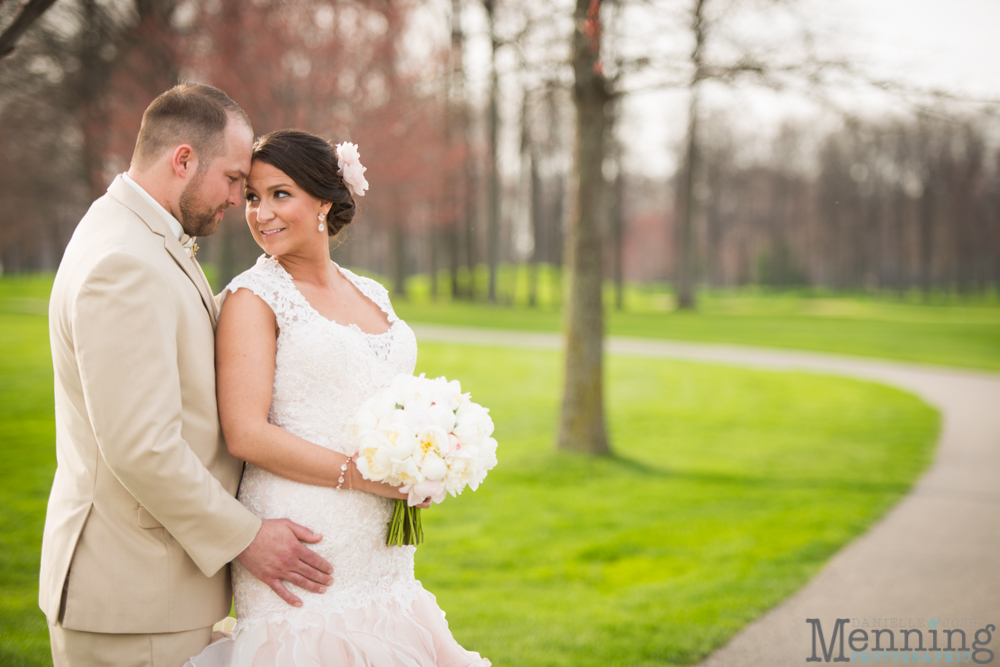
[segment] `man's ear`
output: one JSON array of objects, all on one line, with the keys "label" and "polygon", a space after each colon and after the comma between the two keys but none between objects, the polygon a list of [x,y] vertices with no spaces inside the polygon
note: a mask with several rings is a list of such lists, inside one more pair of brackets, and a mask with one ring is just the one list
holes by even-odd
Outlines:
[{"label": "man's ear", "polygon": [[180,178],[185,179],[194,174],[198,167],[198,161],[196,152],[189,144],[181,144],[175,148],[172,154],[171,166],[176,175]]}]

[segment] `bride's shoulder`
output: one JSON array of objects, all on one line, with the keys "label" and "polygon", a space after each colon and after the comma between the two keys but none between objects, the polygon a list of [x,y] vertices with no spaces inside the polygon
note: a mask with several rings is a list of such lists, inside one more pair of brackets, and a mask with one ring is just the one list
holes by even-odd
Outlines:
[{"label": "bride's shoulder", "polygon": [[220,309],[229,295],[236,293],[239,289],[244,289],[268,301],[266,297],[272,295],[281,281],[281,267],[275,259],[262,254],[252,267],[234,277],[222,292],[215,297]]}]

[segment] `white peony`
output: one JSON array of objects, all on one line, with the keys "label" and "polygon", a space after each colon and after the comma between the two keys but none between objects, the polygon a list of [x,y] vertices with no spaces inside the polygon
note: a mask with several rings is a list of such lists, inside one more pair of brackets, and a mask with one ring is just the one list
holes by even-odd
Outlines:
[{"label": "white peony", "polygon": [[432,389],[432,398],[435,404],[445,406],[454,412],[462,404],[469,401],[469,395],[462,393],[460,383],[456,380],[449,381],[443,377],[439,377],[434,380],[434,385]]},{"label": "white peony", "polygon": [[450,450],[447,432],[440,428],[435,426],[430,426],[417,434],[416,439],[417,445],[414,454],[414,458],[422,469],[424,459],[429,456],[445,457]]},{"label": "white peony", "polygon": [[417,445],[417,440],[413,431],[408,425],[402,423],[388,422],[379,425],[377,433],[384,438],[385,442],[382,447],[392,459],[402,460],[412,455]]},{"label": "white peony", "polygon": [[494,425],[487,409],[471,401],[468,393],[462,393],[460,383],[443,377],[432,379],[422,376],[400,375],[393,379],[387,388],[363,403],[350,425],[349,434],[358,447],[357,467],[366,478],[400,486],[412,507],[428,497],[440,503],[447,494],[458,495],[468,486],[475,490],[496,463],[497,441],[492,437]]},{"label": "white peony", "polygon": [[456,412],[456,424],[454,432],[464,446],[468,444],[477,444],[484,438],[493,434],[494,426],[487,409],[473,402],[469,402],[460,406]]},{"label": "white peony", "polygon": [[430,453],[425,456],[421,462],[420,469],[426,479],[437,481],[444,479],[449,469],[447,464],[442,457],[434,453]]},{"label": "white peony", "polygon": [[361,434],[359,447],[355,462],[358,470],[367,479],[374,481],[383,481],[392,473],[391,461],[385,454],[384,448],[392,446],[387,437],[376,431],[367,431]]},{"label": "white peony", "polygon": [[425,414],[428,420],[428,425],[433,425],[439,427],[446,433],[450,433],[455,426],[456,422],[456,416],[454,410],[445,405],[435,403],[426,410]]},{"label": "white peony", "polygon": [[404,396],[403,409],[408,411],[417,410],[426,410],[431,407],[432,403],[430,388],[425,385],[415,387]]},{"label": "white peony", "polygon": [[408,410],[403,410],[404,417],[403,418],[405,423],[417,433],[424,430],[433,424],[429,412],[435,406],[431,406],[426,409],[417,408]]},{"label": "white peony", "polygon": [[419,378],[413,376],[403,375],[398,375],[392,381],[386,391],[379,395],[390,397],[392,402],[397,406],[402,407],[407,396],[413,392],[416,382]]},{"label": "white peony", "polygon": [[409,495],[408,503],[411,507],[418,504],[425,498],[430,497],[434,503],[438,503],[442,502],[446,495],[446,491],[442,482],[438,481],[427,480],[409,486],[404,486],[401,490]]},{"label": "white peony", "polygon": [[388,418],[397,407],[391,396],[385,393],[380,393],[364,403],[363,407],[368,407],[380,420]]},{"label": "white peony", "polygon": [[487,437],[481,446],[482,448],[482,455],[480,458],[484,471],[492,470],[498,463],[496,455],[496,452],[498,445],[497,441],[491,437]]},{"label": "white peony", "polygon": [[425,477],[412,457],[408,457],[404,459],[392,461],[392,473],[391,477],[396,483],[401,485],[412,484],[419,482],[424,481]]},{"label": "white peony", "polygon": [[446,490],[454,496],[459,495],[467,484],[473,469],[472,460],[465,458],[460,458],[451,460],[445,479],[444,478]]},{"label": "white peony", "polygon": [[371,406],[366,404],[361,407],[349,426],[349,436],[353,439],[358,439],[362,432],[373,430],[378,427],[379,418]]}]

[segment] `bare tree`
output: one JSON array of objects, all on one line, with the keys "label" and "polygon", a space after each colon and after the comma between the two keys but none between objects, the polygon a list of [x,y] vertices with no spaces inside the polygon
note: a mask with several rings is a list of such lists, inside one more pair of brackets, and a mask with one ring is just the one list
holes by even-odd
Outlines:
[{"label": "bare tree", "polygon": [[[462,24],[462,0],[450,0],[450,41],[448,55],[449,61],[446,122],[450,161],[447,197],[448,201],[450,225],[448,236],[449,265],[451,277],[451,298],[456,299],[461,296],[459,273],[461,243],[460,239],[464,233],[471,235],[471,221],[467,220],[468,208],[464,201],[470,197],[468,171],[468,107],[465,95],[464,44],[465,40]],[[470,272],[474,267],[474,263],[469,261]],[[459,164],[452,162],[457,159],[461,160]]]},{"label": "bare tree", "polygon": [[576,188],[571,225],[566,247],[566,259],[569,282],[565,316],[566,357],[565,388],[558,439],[558,448],[598,455],[610,453],[604,417],[603,388],[603,333],[601,219],[606,211],[604,200],[605,185],[602,170],[605,148],[608,94],[601,61],[601,0],[577,0],[574,15],[572,58],[574,73],[573,99],[577,114],[575,158]]},{"label": "bare tree", "polygon": [[[127,165],[142,111],[159,90],[150,93],[149,87],[174,70],[161,64],[147,69],[158,49],[171,39],[172,31],[161,26],[155,38],[143,32],[152,27],[159,0],[107,3],[94,0],[67,0],[52,7],[45,20],[35,22],[18,43],[18,48],[0,63],[0,123],[4,153],[15,158],[17,167],[0,180],[0,194],[19,212],[0,221],[0,254],[9,268],[54,268],[78,218],[92,199],[103,192],[114,173]],[[22,238],[22,230],[30,230],[35,239]]]},{"label": "bare tree", "polygon": [[[703,84],[708,81],[729,85],[747,81],[776,90],[790,88],[817,89],[827,75],[834,73],[858,75],[846,62],[821,58],[816,53],[816,41],[809,29],[807,19],[797,15],[794,0],[734,0],[724,3],[719,0],[691,0],[682,24],[692,46],[686,57],[687,77],[667,79],[662,86],[687,88],[689,98],[688,120],[677,190],[678,223],[676,228],[674,274],[678,309],[692,309],[696,307],[695,289],[699,267],[695,228],[702,174],[700,123]],[[781,49],[769,48],[726,34],[726,24],[743,14],[771,10],[784,12],[793,19],[798,27],[792,42]]]},{"label": "bare tree", "polygon": [[483,0],[483,6],[487,13],[491,48],[488,117],[487,121],[488,131],[488,157],[489,163],[487,168],[488,184],[487,243],[487,260],[489,273],[487,299],[495,303],[497,294],[496,287],[500,240],[499,232],[500,220],[500,189],[497,140],[499,122],[498,109],[498,98],[499,90],[497,60],[497,53],[501,43],[497,33],[497,0]]}]

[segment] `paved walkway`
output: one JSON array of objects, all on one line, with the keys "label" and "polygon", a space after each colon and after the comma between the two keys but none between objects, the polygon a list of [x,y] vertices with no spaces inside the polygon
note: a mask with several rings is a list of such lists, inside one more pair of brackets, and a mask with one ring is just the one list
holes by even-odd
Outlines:
[{"label": "paved walkway", "polygon": [[[873,625],[875,618],[891,626],[922,623],[926,646],[930,646],[929,620],[934,619],[939,630],[964,623],[970,649],[977,630],[990,623],[1000,627],[1000,375],[855,357],[749,347],[610,337],[605,344],[608,353],[695,361],[779,371],[801,371],[848,376],[896,386],[916,394],[942,411],[943,429],[934,464],[917,483],[914,490],[869,531],[841,550],[807,586],[748,626],[703,663],[703,667],[776,667],[805,665],[812,654],[812,628],[804,619],[819,618],[827,643],[837,618],[851,618],[853,623]],[[418,340],[560,350],[560,335],[413,324]],[[996,630],[988,646],[995,654],[992,664],[1000,666],[1000,630]],[[944,662],[946,655],[929,653],[927,658]],[[894,633],[899,646],[904,636],[897,629]],[[939,631],[942,648],[946,637]]]}]

